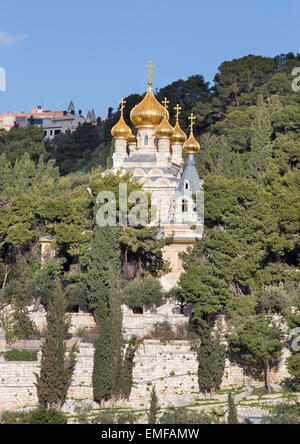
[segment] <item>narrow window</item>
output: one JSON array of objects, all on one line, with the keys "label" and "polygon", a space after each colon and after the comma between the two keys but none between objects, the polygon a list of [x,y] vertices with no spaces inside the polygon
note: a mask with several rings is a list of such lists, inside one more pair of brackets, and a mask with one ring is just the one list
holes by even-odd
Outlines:
[{"label": "narrow window", "polygon": [[149,138],[148,135],[145,135],[144,138],[144,146],[148,146],[149,142]]},{"label": "narrow window", "polygon": [[189,181],[186,181],[185,184],[185,190],[189,190]]},{"label": "narrow window", "polygon": [[182,211],[183,213],[187,213],[188,211],[188,204],[187,200],[184,199],[182,202]]}]

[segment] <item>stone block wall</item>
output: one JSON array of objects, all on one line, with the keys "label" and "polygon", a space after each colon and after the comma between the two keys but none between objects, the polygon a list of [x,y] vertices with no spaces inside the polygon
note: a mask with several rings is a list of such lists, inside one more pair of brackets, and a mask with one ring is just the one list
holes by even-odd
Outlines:
[{"label": "stone block wall", "polygon": [[[114,405],[138,408],[149,407],[151,386],[155,385],[159,398],[160,404],[164,407],[170,405],[190,405],[196,402],[199,397],[197,378],[197,371],[198,365],[196,353],[188,341],[174,341],[167,343],[151,340],[145,340],[140,346],[135,358],[133,375],[134,379],[134,385],[129,401],[119,401]],[[13,409],[37,404],[37,397],[35,386],[35,373],[39,372],[40,362],[5,362],[2,356],[0,360],[0,410]],[[68,393],[68,398],[81,399],[92,399],[93,346],[89,344],[80,344],[80,349],[72,383]],[[221,388],[240,387],[245,385],[260,386],[263,382],[249,377],[245,374],[242,368],[227,361],[223,380]],[[271,383],[279,383],[289,376],[285,364],[288,351],[286,350],[277,371],[271,370]]]}]

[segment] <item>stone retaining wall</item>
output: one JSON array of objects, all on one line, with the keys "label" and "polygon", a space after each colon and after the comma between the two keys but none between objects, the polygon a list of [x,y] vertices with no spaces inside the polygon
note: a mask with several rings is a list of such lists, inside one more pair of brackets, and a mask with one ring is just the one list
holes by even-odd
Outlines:
[{"label": "stone retaining wall", "polygon": [[[162,408],[168,405],[192,405],[199,397],[197,379],[197,371],[198,365],[196,353],[191,348],[191,344],[186,341],[173,341],[169,343],[161,343],[160,341],[146,340],[140,346],[134,361],[134,386],[129,401],[120,401],[115,405],[141,408],[149,406],[151,385],[155,385]],[[35,373],[39,372],[39,362],[5,362],[3,356],[0,360],[0,410],[13,409],[36,404],[37,400],[35,385]],[[89,344],[81,344],[72,384],[67,397],[77,399],[92,399],[92,394],[93,346]],[[250,384],[254,386],[262,385],[262,382],[246,376],[242,368],[227,361],[222,388],[239,387]],[[278,383],[289,376],[284,362],[288,354],[286,349],[284,355],[277,372],[271,371],[271,383]]]}]

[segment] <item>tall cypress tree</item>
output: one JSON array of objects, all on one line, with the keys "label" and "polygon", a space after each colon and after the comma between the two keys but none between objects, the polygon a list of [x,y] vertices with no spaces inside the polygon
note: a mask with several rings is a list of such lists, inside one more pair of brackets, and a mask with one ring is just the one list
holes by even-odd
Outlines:
[{"label": "tall cypress tree", "polygon": [[101,403],[112,398],[118,398],[120,391],[120,381],[122,366],[122,349],[123,345],[122,330],[122,314],[120,297],[120,293],[117,282],[113,274],[111,275],[112,283],[105,316],[100,323],[99,328],[99,336],[95,343],[94,363],[93,374],[93,392],[95,401]]},{"label": "tall cypress tree", "polygon": [[133,337],[128,345],[123,361],[122,366],[120,381],[120,396],[125,399],[129,399],[131,393],[133,382],[133,363],[134,359],[138,346],[137,338]]},{"label": "tall cypress tree", "polygon": [[119,227],[107,227],[96,227],[94,234],[90,255],[89,268],[86,283],[86,291],[88,302],[93,309],[96,320],[98,323],[108,315],[108,301],[112,284],[111,280],[112,276],[120,277],[122,265],[121,258],[121,248],[119,239],[120,235],[120,231]]},{"label": "tall cypress tree", "polygon": [[272,154],[271,133],[272,135],[271,115],[268,106],[264,103],[262,95],[259,95],[258,99],[256,115],[253,125],[253,135],[251,141],[251,150],[248,163],[248,177],[259,181],[267,169]]},{"label": "tall cypress tree", "polygon": [[199,363],[198,368],[198,382],[200,391],[212,394],[221,384],[225,366],[225,346],[221,343],[219,334],[211,332],[208,327],[203,330],[201,337],[201,344],[198,351],[198,359]]},{"label": "tall cypress tree", "polygon": [[228,396],[228,424],[238,424],[238,419],[236,406],[231,392],[230,392]]},{"label": "tall cypress tree", "polygon": [[99,336],[94,345],[95,349],[93,375],[92,379],[93,383],[93,395],[95,401],[101,403],[113,397],[118,397],[120,376],[122,363],[122,317],[120,288],[120,281],[122,264],[121,260],[120,231],[118,227],[107,227],[96,227],[91,250],[89,267],[86,286],[86,291],[88,299],[94,311],[95,319],[99,326]]},{"label": "tall cypress tree", "polygon": [[41,370],[40,375],[36,375],[36,384],[39,402],[42,405],[48,408],[55,407],[60,410],[66,398],[68,389],[71,383],[72,378],[76,361],[75,355],[77,351],[77,344],[74,345],[68,355],[66,349],[66,341],[71,321],[70,317],[66,315],[67,301],[59,281],[58,280],[56,293],[54,298],[54,302],[49,304],[49,311],[47,314],[47,323],[46,338],[42,348]]},{"label": "tall cypress tree", "polygon": [[157,396],[155,387],[153,387],[151,391],[151,399],[150,408],[148,416],[148,424],[153,425],[157,424],[158,416],[160,410],[159,401]]}]

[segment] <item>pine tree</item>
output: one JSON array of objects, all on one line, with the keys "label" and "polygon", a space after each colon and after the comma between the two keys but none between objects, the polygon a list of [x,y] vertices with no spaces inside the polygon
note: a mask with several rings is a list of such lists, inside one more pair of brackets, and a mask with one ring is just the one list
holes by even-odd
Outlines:
[{"label": "pine tree", "polygon": [[265,385],[269,394],[272,391],[270,383],[270,370],[271,366],[277,363],[281,356],[284,345],[282,341],[282,332],[279,326],[278,326],[273,322],[271,317],[263,313],[245,319],[244,323],[238,328],[237,333],[232,335],[229,339],[229,344],[232,352],[237,353],[247,362],[252,365],[263,370],[265,379]]},{"label": "pine tree", "polygon": [[198,359],[199,363],[198,368],[198,382],[200,391],[212,394],[221,384],[225,366],[225,347],[221,343],[219,333],[212,333],[207,326],[207,328],[203,330],[201,337],[201,344],[198,353]]},{"label": "pine tree", "polygon": [[266,171],[272,154],[272,148],[271,139],[272,129],[270,112],[267,105],[263,102],[263,96],[259,95],[257,106],[257,110],[253,126],[253,135],[251,141],[251,150],[248,163],[248,177],[257,180],[261,180],[262,176]]},{"label": "pine tree", "polygon": [[151,391],[151,399],[150,410],[148,416],[148,424],[154,425],[157,424],[158,416],[160,409],[158,398],[157,396],[155,387],[153,387]]},{"label": "pine tree", "polygon": [[228,424],[238,424],[238,419],[236,406],[231,392],[230,392],[228,396]]},{"label": "pine tree", "polygon": [[68,355],[66,352],[66,341],[70,325],[70,317],[66,315],[67,300],[61,286],[58,280],[56,293],[54,298],[54,302],[49,304],[49,311],[47,314],[47,323],[46,338],[42,348],[41,370],[40,375],[36,375],[36,384],[39,402],[42,405],[48,408],[55,407],[60,410],[66,398],[68,389],[70,385],[76,361],[75,355],[77,351],[77,344],[74,345]]}]

